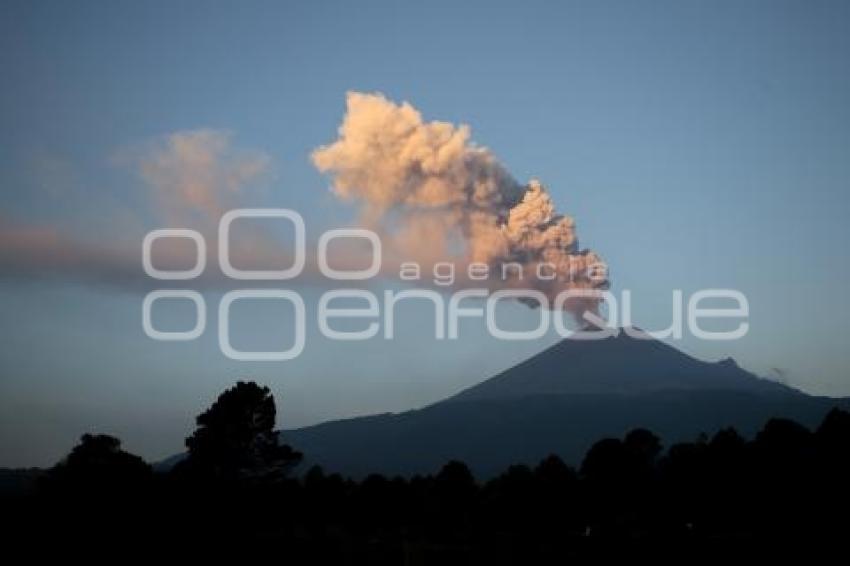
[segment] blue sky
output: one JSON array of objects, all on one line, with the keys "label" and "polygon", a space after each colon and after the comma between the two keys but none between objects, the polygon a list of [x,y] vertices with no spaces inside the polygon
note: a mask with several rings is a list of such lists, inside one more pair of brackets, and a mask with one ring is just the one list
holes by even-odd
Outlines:
[{"label": "blue sky", "polygon": [[[293,208],[305,216],[310,237],[353,220],[353,210],[335,200],[308,157],[313,148],[334,141],[348,90],[377,91],[396,101],[409,100],[428,118],[470,124],[475,141],[490,148],[521,182],[536,176],[549,188],[558,207],[576,218],[581,243],[599,252],[611,267],[613,290],[632,290],[637,325],[657,329],[669,321],[671,289],[738,288],[750,298],[750,332],[744,340],[717,344],[687,338],[676,346],[707,360],[733,355],[743,366],[766,376],[781,370],[781,380],[815,394],[850,395],[846,333],[850,194],[850,6],[845,2],[652,2],[179,2],[4,2],[0,19],[0,222],[13,227],[47,226],[81,242],[139,245],[145,231],[162,226],[134,158],[172,133],[205,129],[229,132],[232,147],[269,156],[269,174],[244,199],[245,204]],[[347,415],[402,410],[435,401],[536,352],[557,338],[531,343],[498,344],[473,324],[461,343],[435,342],[421,324],[409,323],[394,340],[341,345],[310,335],[304,355],[291,362],[258,365],[231,361],[218,352],[213,330],[196,342],[168,344],[151,341],[141,332],[141,290],[130,286],[19,272],[7,265],[0,280],[0,465],[45,465],[58,459],[82,432],[97,430],[121,435],[128,448],[153,459],[178,451],[195,415],[234,379],[249,377],[272,386],[281,407],[280,426],[291,427]],[[244,329],[258,340],[276,325],[260,312]],[[518,308],[507,313],[521,322],[534,313]],[[320,291],[304,286],[309,308]]]}]

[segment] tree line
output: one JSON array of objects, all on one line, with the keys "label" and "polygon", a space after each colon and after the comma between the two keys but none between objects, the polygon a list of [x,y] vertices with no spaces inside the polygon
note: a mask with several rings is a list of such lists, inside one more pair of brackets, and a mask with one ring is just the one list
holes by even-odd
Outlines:
[{"label": "tree line", "polygon": [[788,419],[773,418],[749,441],[730,428],[664,449],[659,438],[647,429],[634,429],[622,438],[603,438],[591,447],[578,467],[570,466],[553,453],[535,465],[516,464],[490,480],[478,481],[465,463],[450,460],[435,474],[408,478],[374,474],[357,481],[313,466],[303,471],[302,454],[277,438],[275,402],[268,388],[241,381],[196,418],[197,428],[186,441],[187,456],[167,471],[156,471],[141,458],[123,450],[118,438],[87,433],[62,462],[39,474],[29,488],[1,492],[3,532],[15,541],[86,540],[153,547],[188,544],[204,551],[262,549],[308,563],[363,564],[483,564],[559,562],[601,556],[619,558],[656,557],[661,553],[723,557],[729,552],[756,557],[802,551],[809,559],[814,551],[839,542],[846,531],[850,473],[850,413],[834,408],[814,431]]}]

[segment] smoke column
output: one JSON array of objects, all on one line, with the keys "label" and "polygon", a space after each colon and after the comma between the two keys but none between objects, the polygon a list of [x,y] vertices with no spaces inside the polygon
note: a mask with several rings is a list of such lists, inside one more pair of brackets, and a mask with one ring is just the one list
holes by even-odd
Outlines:
[{"label": "smoke column", "polygon": [[[573,218],[557,213],[548,191],[535,179],[524,185],[517,182],[488,149],[471,143],[469,126],[436,121],[424,122],[420,113],[408,103],[396,104],[380,94],[348,92],[346,112],[335,143],[315,149],[311,160],[320,171],[331,175],[333,193],[341,199],[359,204],[363,224],[379,232],[392,252],[410,261],[431,262],[450,260],[483,263],[493,268],[491,285],[535,289],[547,294],[550,306],[557,292],[572,288],[591,289],[608,288],[605,275],[592,269],[603,262],[594,252],[579,249]],[[571,300],[565,307],[576,315],[598,308],[597,299]],[[522,268],[510,270],[510,277],[502,279],[503,265],[516,263]]]}]

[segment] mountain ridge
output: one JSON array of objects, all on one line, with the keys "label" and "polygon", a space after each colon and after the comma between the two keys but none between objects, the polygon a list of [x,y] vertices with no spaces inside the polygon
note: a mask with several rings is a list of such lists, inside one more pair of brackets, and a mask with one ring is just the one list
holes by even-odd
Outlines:
[{"label": "mountain ridge", "polygon": [[[685,389],[714,390],[718,389],[775,391],[796,389],[762,378],[743,369],[731,358],[710,362],[697,359],[659,340],[629,336],[623,328],[616,336],[589,341],[565,339],[487,380],[466,389],[445,400],[457,401],[471,399],[499,398],[533,394],[624,393],[643,393],[654,390]],[[640,329],[633,330],[642,333]]]},{"label": "mountain ridge", "polygon": [[786,416],[812,428],[834,406],[850,407],[850,400],[812,396],[791,387],[759,377],[739,367],[730,357],[716,362],[701,361],[661,341],[637,339],[622,334],[615,337],[592,341],[564,340],[490,378],[445,399],[419,409],[344,419],[283,431],[283,438],[306,455],[305,465],[319,464],[328,471],[359,477],[374,473],[409,475],[435,472],[450,459],[464,460],[481,478],[502,472],[509,464],[534,463],[554,452],[576,467],[591,444],[605,437],[618,437],[637,427],[650,428],[667,444],[693,439],[700,433],[712,434],[725,427],[735,427],[744,435],[754,434],[769,418]]}]

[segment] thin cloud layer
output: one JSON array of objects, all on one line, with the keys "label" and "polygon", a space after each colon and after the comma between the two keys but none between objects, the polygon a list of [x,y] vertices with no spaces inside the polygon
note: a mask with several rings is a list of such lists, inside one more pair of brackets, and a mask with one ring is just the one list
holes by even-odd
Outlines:
[{"label": "thin cloud layer", "polygon": [[177,226],[188,221],[216,222],[223,213],[234,206],[239,195],[248,187],[262,180],[270,174],[271,157],[262,151],[239,150],[233,147],[229,133],[210,129],[175,132],[167,136],[139,158],[138,166],[140,174],[152,191],[158,212],[163,218]]},{"label": "thin cloud layer", "polygon": [[[150,205],[156,228],[179,228],[190,227],[200,230],[208,240],[208,260],[214,260],[216,229],[219,218],[224,211],[237,206],[250,188],[265,181],[270,174],[271,158],[264,152],[233,147],[230,133],[209,129],[174,132],[134,153],[131,162],[143,181],[144,198]],[[81,239],[50,226],[31,225],[12,222],[0,217],[0,272],[6,277],[52,277],[133,287],[148,283],[141,266],[141,239],[135,247],[111,241],[107,237],[97,242]],[[177,269],[193,263],[192,249],[185,245],[161,246],[156,252],[156,262],[160,269]],[[288,254],[274,249],[269,241],[251,248],[252,261],[280,261]],[[207,272],[199,283],[213,280],[217,274]]]}]

